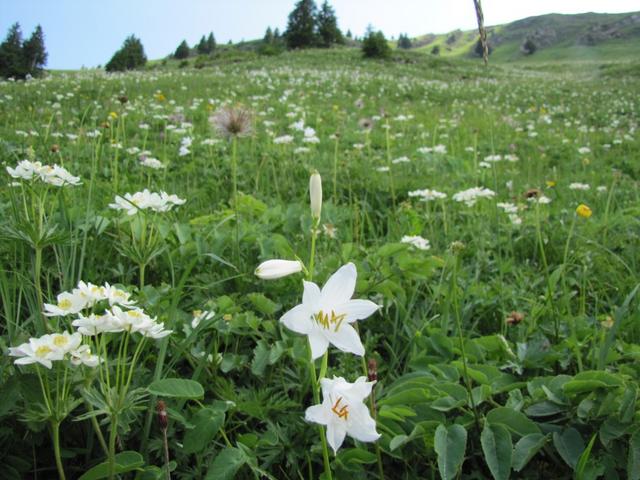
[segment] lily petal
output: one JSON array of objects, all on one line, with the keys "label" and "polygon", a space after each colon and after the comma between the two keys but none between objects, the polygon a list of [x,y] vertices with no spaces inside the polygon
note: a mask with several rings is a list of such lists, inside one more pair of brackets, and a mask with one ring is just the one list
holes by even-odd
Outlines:
[{"label": "lily petal", "polygon": [[352,353],[359,356],[363,356],[365,352],[364,347],[360,339],[357,331],[349,324],[344,324],[336,331],[329,330],[324,332],[324,334],[329,341],[341,351]]},{"label": "lily petal", "polygon": [[341,446],[345,438],[347,430],[346,426],[344,421],[340,420],[339,422],[332,422],[328,424],[326,432],[326,437],[329,444],[333,450],[336,455],[337,451]]},{"label": "lily petal", "polygon": [[329,345],[329,341],[324,335],[317,331],[311,333],[309,333],[308,337],[311,348],[311,355],[314,360],[322,356],[327,350]]},{"label": "lily petal", "polygon": [[313,329],[312,313],[309,310],[305,304],[300,304],[285,313],[279,320],[289,329],[295,332],[303,334],[309,334]]},{"label": "lily petal", "polygon": [[364,442],[372,442],[377,440],[381,435],[376,432],[376,422],[371,416],[366,406],[362,403],[353,405],[350,414],[351,418],[349,424],[348,432],[351,437]]},{"label": "lily petal", "polygon": [[322,290],[322,298],[323,302],[328,302],[332,305],[339,305],[348,301],[353,296],[355,289],[357,275],[356,266],[352,263],[348,263],[336,271],[326,282]]},{"label": "lily petal", "polygon": [[362,299],[360,300],[350,300],[337,309],[342,314],[347,314],[345,321],[349,323],[369,317],[381,307],[369,300]]},{"label": "lily petal", "polygon": [[320,289],[317,284],[313,283],[314,282],[303,281],[303,287],[304,289],[303,293],[302,302],[312,308],[320,302],[321,294]]},{"label": "lily petal", "polygon": [[322,405],[314,405],[306,409],[305,414],[305,420],[323,425],[327,425],[329,421],[330,410],[321,404]]}]

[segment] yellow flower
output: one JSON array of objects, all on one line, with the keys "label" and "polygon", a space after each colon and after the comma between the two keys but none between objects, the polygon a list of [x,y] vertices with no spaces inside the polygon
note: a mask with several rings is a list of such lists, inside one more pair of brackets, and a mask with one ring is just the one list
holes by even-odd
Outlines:
[{"label": "yellow flower", "polygon": [[547,179],[546,184],[548,188],[552,188],[556,186],[556,181],[554,180],[548,180]]},{"label": "yellow flower", "polygon": [[117,113],[112,111],[112,112],[109,113],[109,117],[110,119],[114,119],[114,120],[118,118],[118,114]]},{"label": "yellow flower", "polygon": [[166,100],[166,98],[161,92],[157,92],[154,96],[157,101],[161,102]]},{"label": "yellow flower", "polygon": [[592,213],[592,211],[588,206],[584,204],[580,204],[576,209],[576,213],[581,217],[583,218],[587,218],[591,217]]}]

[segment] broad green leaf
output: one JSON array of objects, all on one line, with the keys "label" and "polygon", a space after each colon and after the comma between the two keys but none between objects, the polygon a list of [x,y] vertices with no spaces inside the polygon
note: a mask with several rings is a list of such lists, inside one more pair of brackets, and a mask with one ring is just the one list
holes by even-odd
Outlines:
[{"label": "broad green leaf", "polygon": [[234,447],[227,447],[220,452],[219,452],[209,467],[205,480],[229,480],[233,479],[238,471],[247,461],[247,457],[243,451]]},{"label": "broad green leaf", "polygon": [[434,446],[437,456],[438,469],[443,480],[450,480],[455,477],[463,462],[466,449],[467,437],[467,431],[460,425],[455,424],[447,427],[441,423],[436,430],[434,438]]},{"label": "broad green leaf", "polygon": [[571,468],[575,470],[579,459],[585,448],[583,440],[578,431],[573,428],[569,428],[560,433],[556,432],[553,435],[553,442],[558,452],[563,459]]},{"label": "broad green leaf", "polygon": [[496,424],[485,423],[481,436],[481,444],[485,460],[495,480],[507,480],[510,476],[512,456],[512,440],[509,431],[506,427]]},{"label": "broad green leaf", "polygon": [[154,395],[162,397],[187,398],[202,398],[204,395],[204,390],[201,384],[194,380],[174,378],[168,378],[155,381],[147,387],[148,392]]},{"label": "broad green leaf", "polygon": [[347,449],[342,449],[336,457],[336,461],[346,470],[356,472],[361,471],[362,467],[359,465],[366,464],[371,464],[375,463],[377,459],[375,454],[361,448],[349,448]]},{"label": "broad green leaf", "polygon": [[225,413],[221,411],[210,408],[203,408],[195,414],[191,421],[195,426],[187,431],[184,438],[184,453],[189,454],[201,452],[204,448],[210,444],[224,422],[225,418]]},{"label": "broad green leaf", "polygon": [[246,296],[250,301],[256,310],[265,315],[272,315],[282,307],[280,305],[267,298],[264,294],[260,293],[251,293]]},{"label": "broad green leaf", "polygon": [[[118,474],[129,472],[138,469],[144,465],[144,459],[138,452],[132,451],[127,451],[116,454],[115,459],[115,473]],[[82,475],[78,480],[96,480],[106,478],[109,476],[109,462],[102,462],[89,470]]]},{"label": "broad green leaf", "polygon": [[629,444],[629,449],[627,467],[627,474],[629,480],[640,480],[640,429],[631,436]]},{"label": "broad green leaf", "polygon": [[494,425],[501,424],[520,437],[533,433],[541,433],[539,428],[536,423],[531,420],[521,412],[505,407],[499,407],[489,411],[486,417],[488,422]]},{"label": "broad green leaf", "polygon": [[544,446],[547,441],[547,436],[539,433],[532,433],[534,434],[529,434],[523,437],[516,443],[513,454],[512,465],[515,472],[520,472],[543,446]]}]

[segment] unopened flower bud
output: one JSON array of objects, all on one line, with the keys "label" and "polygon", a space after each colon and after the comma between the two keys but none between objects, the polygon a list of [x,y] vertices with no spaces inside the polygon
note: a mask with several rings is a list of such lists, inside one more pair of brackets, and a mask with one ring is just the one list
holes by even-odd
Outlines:
[{"label": "unopened flower bud", "polygon": [[255,271],[255,275],[264,280],[269,280],[281,278],[302,271],[302,263],[299,261],[295,261],[275,259],[273,260],[268,260],[260,264]]},{"label": "unopened flower bud", "polygon": [[168,427],[168,415],[165,402],[159,399],[156,406],[158,416],[158,420],[161,427],[165,431]]},{"label": "unopened flower bud", "polygon": [[321,215],[322,201],[322,183],[320,174],[316,171],[310,176],[310,201],[312,217],[315,219],[319,219]]},{"label": "unopened flower bud", "polygon": [[372,382],[373,381],[377,381],[377,363],[375,359],[371,357],[368,361],[367,367],[368,373],[368,381]]}]

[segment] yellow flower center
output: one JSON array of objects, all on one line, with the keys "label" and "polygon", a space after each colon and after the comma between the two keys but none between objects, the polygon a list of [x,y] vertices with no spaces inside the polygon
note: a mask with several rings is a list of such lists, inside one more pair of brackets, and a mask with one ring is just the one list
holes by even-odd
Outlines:
[{"label": "yellow flower center", "polygon": [[44,357],[45,356],[52,351],[50,347],[45,345],[41,345],[43,346],[39,346],[35,351],[36,356],[40,357]]},{"label": "yellow flower center", "polygon": [[134,318],[139,318],[142,316],[141,313],[135,310],[132,310],[127,312],[128,315]]},{"label": "yellow flower center", "polygon": [[583,218],[587,218],[591,217],[592,213],[592,211],[588,206],[584,204],[580,204],[576,209],[576,213],[581,217]]},{"label": "yellow flower center", "polygon": [[334,331],[337,332],[345,318],[346,318],[346,314],[342,314],[338,315],[332,310],[330,314],[324,313],[321,309],[314,317],[317,323],[321,325],[324,329],[329,329],[333,327]]},{"label": "yellow flower center", "polygon": [[58,307],[63,310],[67,310],[71,308],[72,307],[72,303],[71,300],[67,299],[63,299],[58,303]]},{"label": "yellow flower center", "polygon": [[338,397],[338,398],[334,404],[331,409],[333,413],[337,415],[338,417],[343,419],[346,421],[348,418],[348,405],[345,404],[341,406],[342,397]]},{"label": "yellow flower center", "polygon": [[66,345],[68,342],[68,338],[62,335],[55,335],[53,339],[53,344],[58,347],[62,347]]}]

